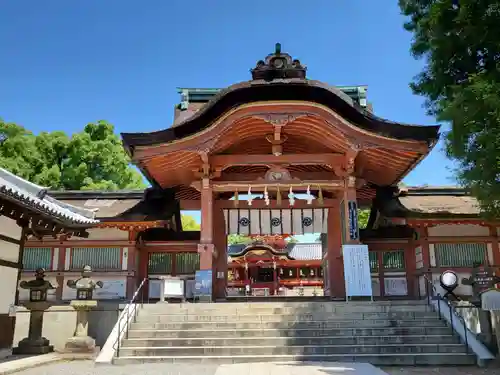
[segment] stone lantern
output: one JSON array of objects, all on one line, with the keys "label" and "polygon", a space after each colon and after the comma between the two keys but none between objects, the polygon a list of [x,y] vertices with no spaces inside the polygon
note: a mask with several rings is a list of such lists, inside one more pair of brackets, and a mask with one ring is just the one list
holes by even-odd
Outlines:
[{"label": "stone lantern", "polygon": [[85,266],[79,279],[67,281],[67,286],[76,290],[76,295],[77,299],[70,302],[70,305],[77,311],[77,323],[74,336],[68,339],[65,346],[65,351],[73,353],[94,353],[95,349],[95,340],[91,337],[88,336],[88,312],[92,309],[97,306],[97,300],[92,300],[93,296],[93,291],[98,288],[102,288],[102,281],[95,281],[91,278],[92,270],[90,266]]},{"label": "stone lantern", "polygon": [[47,300],[47,291],[55,288],[50,282],[45,280],[45,271],[42,267],[35,271],[35,280],[23,281],[19,284],[21,288],[29,290],[30,298],[29,302],[22,303],[30,312],[29,332],[27,337],[21,340],[16,348],[12,349],[14,354],[45,354],[53,351],[53,347],[45,337],[42,337],[43,321],[44,312],[53,304]]}]

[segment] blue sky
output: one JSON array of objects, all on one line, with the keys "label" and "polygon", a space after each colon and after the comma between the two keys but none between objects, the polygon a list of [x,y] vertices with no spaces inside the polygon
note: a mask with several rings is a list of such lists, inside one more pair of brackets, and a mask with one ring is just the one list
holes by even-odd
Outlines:
[{"label": "blue sky", "polygon": [[[308,65],[308,77],[336,85],[368,85],[368,100],[373,103],[375,114],[395,121],[419,124],[434,124],[434,119],[426,116],[422,99],[413,95],[408,86],[410,80],[422,67],[423,63],[413,59],[409,52],[411,35],[404,31],[396,0],[341,0],[309,1],[289,0],[285,2],[217,0],[212,1],[166,0],[133,1],[127,0],[94,0],[78,1],[56,0],[3,0],[0,13],[0,45],[2,57],[0,61],[0,117],[23,125],[34,132],[64,130],[69,133],[81,130],[86,123],[101,119],[114,123],[118,132],[150,131],[169,127],[173,119],[173,109],[179,98],[175,87],[223,87],[250,78],[249,71],[257,61],[273,51],[275,42],[280,42],[284,50]],[[404,180],[409,185],[453,185],[451,166],[438,145],[431,155]]]}]

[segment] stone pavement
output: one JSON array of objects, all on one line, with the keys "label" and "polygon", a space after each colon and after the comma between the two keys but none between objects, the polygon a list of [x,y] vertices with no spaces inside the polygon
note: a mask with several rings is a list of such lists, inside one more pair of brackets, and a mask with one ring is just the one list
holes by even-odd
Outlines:
[{"label": "stone pavement", "polygon": [[[387,375],[382,371],[377,369],[371,365],[365,364],[338,364],[332,363],[316,364],[297,363],[297,364],[257,363],[232,364],[224,365],[180,364],[155,363],[120,366],[102,365],[95,366],[92,361],[79,360],[51,363],[15,372],[18,375],[136,375],[217,375],[301,375]],[[2,371],[0,366],[0,375]]]},{"label": "stone pavement", "polygon": [[[236,375],[355,375],[382,375],[386,374],[393,375],[500,375],[500,369],[481,369],[472,367],[462,368],[455,367],[441,368],[422,367],[418,368],[407,367],[403,368],[384,368],[383,371],[366,364],[351,364],[319,363],[309,364],[305,363],[291,364],[258,363],[223,365],[181,364],[171,364],[153,363],[122,366],[94,365],[93,361],[82,360],[66,361],[46,364],[16,372],[17,375],[140,375]],[[0,375],[4,374],[0,365]]]}]

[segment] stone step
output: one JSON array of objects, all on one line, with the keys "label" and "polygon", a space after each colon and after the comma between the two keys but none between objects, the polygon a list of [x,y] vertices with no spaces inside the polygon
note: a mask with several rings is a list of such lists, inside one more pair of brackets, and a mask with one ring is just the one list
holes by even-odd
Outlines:
[{"label": "stone step", "polygon": [[228,338],[255,337],[297,337],[352,336],[374,336],[397,335],[397,336],[414,335],[422,337],[426,335],[451,335],[451,328],[445,326],[427,327],[394,327],[366,328],[354,327],[330,328],[318,330],[312,330],[308,328],[274,329],[273,328],[261,329],[256,328],[233,330],[235,329],[208,329],[192,330],[179,329],[175,330],[155,329],[137,329],[135,325],[129,332],[129,338],[148,338],[152,337],[161,338]]},{"label": "stone step", "polygon": [[332,328],[357,327],[364,328],[391,327],[443,327],[445,324],[442,320],[436,319],[416,320],[418,319],[400,320],[361,320],[315,321],[300,322],[290,321],[264,322],[259,321],[237,322],[183,322],[161,323],[150,322],[132,323],[132,329],[171,329],[176,330],[183,329],[187,330],[206,329],[208,328],[213,330],[222,328],[239,330],[240,329],[258,328],[262,329],[271,328],[279,329],[294,328],[323,329]]},{"label": "stone step", "polygon": [[257,337],[235,338],[222,338],[218,337],[210,338],[157,338],[153,336],[150,338],[130,338],[122,341],[122,347],[192,347],[215,346],[254,346],[258,345],[269,346],[278,346],[297,345],[301,346],[342,345],[373,345],[396,344],[459,344],[460,341],[458,337],[451,335],[433,335],[425,336],[415,335],[411,336],[406,336],[320,336],[292,337],[281,337],[267,338]]},{"label": "stone step", "polygon": [[282,314],[302,312],[312,313],[317,312],[342,313],[359,312],[401,312],[424,311],[433,311],[432,307],[424,304],[410,305],[373,305],[369,303],[361,305],[348,304],[346,305],[340,305],[333,303],[308,307],[309,306],[274,306],[272,303],[267,306],[259,306],[232,304],[228,304],[218,307],[222,304],[173,304],[159,303],[157,304],[149,304],[143,305],[142,309],[152,313],[157,312],[169,314],[175,313],[208,315],[211,314],[236,314],[240,313],[255,314]]},{"label": "stone step", "polygon": [[146,313],[141,311],[137,317],[137,322],[155,322],[159,323],[178,322],[236,322],[240,321],[244,322],[255,321],[271,322],[288,321],[323,321],[328,320],[332,321],[357,319],[362,320],[393,320],[416,319],[424,319],[426,320],[439,318],[437,314],[433,312],[394,312],[362,313],[358,312],[352,313],[327,313],[323,312],[311,313],[266,314],[237,314],[215,315],[181,314],[166,314],[154,313],[156,314]]},{"label": "stone step", "polygon": [[113,360],[115,364],[122,365],[157,362],[172,363],[210,363],[221,364],[259,362],[361,362],[370,363],[376,366],[411,366],[426,365],[430,366],[461,365],[472,365],[476,364],[476,360],[475,356],[462,353],[443,353],[433,354],[423,353],[401,354],[397,355],[391,354],[379,354],[375,355],[369,354],[344,355],[340,354],[324,355],[265,355],[257,357],[253,355],[225,356],[186,356],[182,357],[172,356],[121,356]]},{"label": "stone step", "polygon": [[254,346],[194,346],[188,347],[184,346],[172,347],[120,347],[120,356],[174,356],[178,357],[187,356],[224,356],[253,355],[257,356],[272,355],[319,355],[342,354],[346,355],[365,354],[370,354],[374,355],[381,354],[420,353],[466,353],[466,348],[464,344],[377,344],[373,345],[307,345],[269,346],[262,345]]}]

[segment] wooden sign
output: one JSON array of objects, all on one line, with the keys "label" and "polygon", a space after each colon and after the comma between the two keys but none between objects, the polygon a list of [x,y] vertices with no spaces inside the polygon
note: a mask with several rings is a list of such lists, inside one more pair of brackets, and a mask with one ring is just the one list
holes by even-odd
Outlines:
[{"label": "wooden sign", "polygon": [[500,277],[496,276],[493,268],[489,267],[479,266],[475,265],[470,278],[463,279],[462,282],[463,285],[468,285],[472,286],[473,292],[474,297],[479,297],[483,292],[492,288],[498,283],[500,282]]},{"label": "wooden sign", "polygon": [[349,235],[351,240],[357,240],[359,235],[358,223],[357,204],[355,201],[349,201],[348,204],[349,229]]}]

